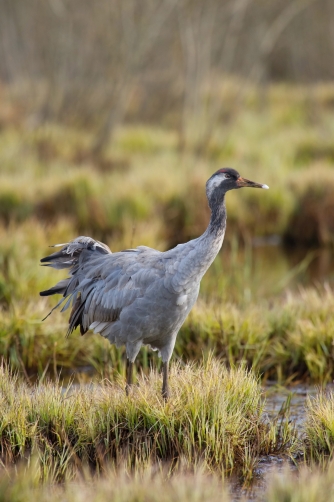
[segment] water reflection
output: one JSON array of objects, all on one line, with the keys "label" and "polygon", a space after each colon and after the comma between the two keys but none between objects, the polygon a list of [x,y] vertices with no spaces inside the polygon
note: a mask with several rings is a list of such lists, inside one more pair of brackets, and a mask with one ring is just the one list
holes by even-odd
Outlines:
[{"label": "water reflection", "polygon": [[223,300],[238,301],[252,301],[279,295],[287,289],[296,291],[299,287],[320,286],[326,283],[334,287],[334,254],[332,248],[311,249],[291,248],[285,248],[279,245],[258,240],[255,245],[242,248],[236,246],[224,247],[202,281],[201,292],[202,297],[208,298],[220,296]]},{"label": "water reflection", "polygon": [[296,249],[291,255],[290,261],[293,268],[295,267],[309,256],[311,257],[310,262],[302,274],[298,277],[298,281],[306,285],[317,284],[322,284],[326,282],[334,284],[334,256],[333,249],[329,247],[311,251],[303,249]]}]

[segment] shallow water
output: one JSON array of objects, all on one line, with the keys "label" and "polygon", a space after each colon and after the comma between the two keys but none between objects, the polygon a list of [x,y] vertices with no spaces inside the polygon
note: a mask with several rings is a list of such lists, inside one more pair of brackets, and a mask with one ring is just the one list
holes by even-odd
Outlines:
[{"label": "shallow water", "polygon": [[265,412],[271,420],[284,406],[289,398],[291,398],[289,406],[289,421],[293,422],[298,432],[301,433],[305,422],[305,408],[306,398],[309,396],[315,396],[319,390],[319,386],[301,384],[288,388],[276,385],[277,384],[268,384],[265,388],[265,395],[266,399]]}]

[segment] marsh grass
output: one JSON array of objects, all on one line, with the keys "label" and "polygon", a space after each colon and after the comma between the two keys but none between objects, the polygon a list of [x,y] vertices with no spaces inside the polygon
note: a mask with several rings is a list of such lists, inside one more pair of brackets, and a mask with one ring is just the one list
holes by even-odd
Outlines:
[{"label": "marsh grass", "polygon": [[199,350],[213,350],[222,359],[232,365],[242,360],[265,376],[281,381],[286,381],[305,377],[320,382],[330,381],[333,377],[333,344],[334,328],[332,314],[334,303],[333,293],[329,287],[317,290],[313,288],[301,290],[297,293],[287,294],[285,298],[276,301],[274,306],[269,306],[267,302],[259,301],[256,305],[252,302],[243,306],[230,303],[207,305],[199,304],[183,327],[177,342],[176,352],[180,355],[186,353],[188,357],[195,358]]},{"label": "marsh grass", "polygon": [[171,377],[171,393],[173,397],[167,404],[160,398],[161,377],[155,372],[139,377],[138,386],[134,386],[129,397],[125,395],[123,378],[116,384],[105,380],[97,384],[62,388],[60,382],[53,383],[49,382],[29,386],[3,364],[1,371],[1,388],[0,446],[1,460],[5,465],[29,457],[33,452],[39,459],[44,479],[61,480],[88,466],[95,472],[102,472],[110,462],[116,469],[122,465],[131,471],[153,464],[168,466],[169,472],[177,472],[181,467],[193,472],[200,468],[207,472],[219,472],[223,475],[234,473],[246,480],[251,480],[258,455],[273,453],[286,449],[294,439],[293,429],[284,439],[275,423],[269,425],[262,421],[263,398],[259,382],[252,374],[241,367],[227,370],[225,366],[211,357],[198,365],[172,366]]},{"label": "marsh grass", "polygon": [[305,427],[305,449],[307,457],[310,461],[315,461],[326,467],[329,459],[333,459],[334,447],[334,390],[319,390],[318,394],[314,397],[309,397],[306,405],[307,415]]}]

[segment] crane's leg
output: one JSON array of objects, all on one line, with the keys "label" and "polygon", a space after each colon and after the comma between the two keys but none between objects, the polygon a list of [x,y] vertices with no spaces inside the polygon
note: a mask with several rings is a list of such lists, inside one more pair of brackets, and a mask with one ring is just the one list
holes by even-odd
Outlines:
[{"label": "crane's leg", "polygon": [[133,365],[136,358],[141,347],[142,343],[141,339],[140,341],[130,342],[129,341],[126,345],[127,364],[126,373],[126,394],[129,395],[129,392],[132,384],[133,370]]},{"label": "crane's leg", "polygon": [[133,368],[133,362],[132,362],[128,359],[127,358],[126,376],[126,395],[129,395],[130,388],[132,384]]},{"label": "crane's leg", "polygon": [[162,393],[162,397],[167,401],[170,395],[168,383],[168,370],[169,362],[167,361],[165,362],[163,362],[163,380]]}]

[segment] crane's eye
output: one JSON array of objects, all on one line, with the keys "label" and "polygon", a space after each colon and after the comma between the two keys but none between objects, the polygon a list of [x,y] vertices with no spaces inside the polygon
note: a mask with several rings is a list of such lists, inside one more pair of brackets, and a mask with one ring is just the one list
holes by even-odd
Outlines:
[{"label": "crane's eye", "polygon": [[225,174],[225,179],[230,179],[231,177],[231,175],[229,174]]}]

